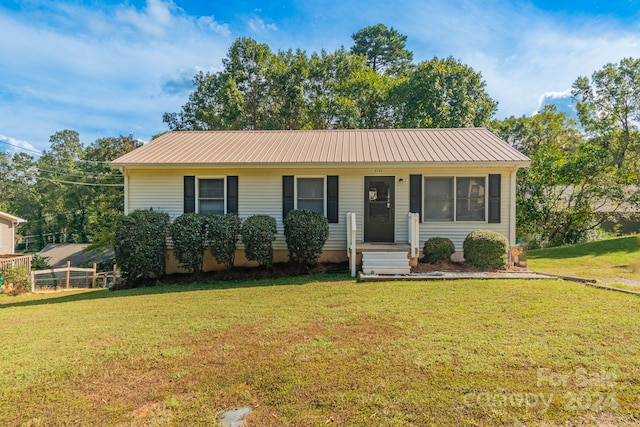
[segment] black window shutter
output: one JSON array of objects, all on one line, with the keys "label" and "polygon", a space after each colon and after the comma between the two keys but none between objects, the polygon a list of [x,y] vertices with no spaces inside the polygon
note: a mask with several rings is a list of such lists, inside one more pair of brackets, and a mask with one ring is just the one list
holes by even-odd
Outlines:
[{"label": "black window shutter", "polygon": [[227,208],[226,213],[233,213],[238,214],[238,176],[227,176]]},{"label": "black window shutter", "polygon": [[422,175],[410,175],[410,212],[419,214],[419,221],[422,222]]},{"label": "black window shutter", "polygon": [[489,202],[488,223],[501,223],[501,211],[500,207],[501,203],[501,174],[489,174]]},{"label": "black window shutter", "polygon": [[283,176],[283,208],[282,219],[284,220],[289,212],[294,209],[294,176]]},{"label": "black window shutter", "polygon": [[339,208],[338,203],[338,176],[327,176],[327,218],[329,223],[339,223],[338,212]]},{"label": "black window shutter", "polygon": [[184,213],[191,213],[195,212],[195,176],[184,176]]}]

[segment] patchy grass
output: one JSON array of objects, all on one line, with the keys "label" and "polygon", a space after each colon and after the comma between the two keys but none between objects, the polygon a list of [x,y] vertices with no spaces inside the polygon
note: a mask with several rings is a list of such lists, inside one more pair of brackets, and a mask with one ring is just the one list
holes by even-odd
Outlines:
[{"label": "patchy grass", "polygon": [[527,265],[534,271],[546,272],[554,274],[592,278],[608,284],[616,284],[640,291],[639,287],[628,284],[636,281],[640,282],[640,236],[634,235],[575,245],[528,251],[527,256]]},{"label": "patchy grass", "polygon": [[29,296],[0,300],[0,321],[3,326],[0,344],[0,425],[212,425],[224,409],[247,405],[253,408],[248,425],[264,426],[301,425],[524,425],[640,424],[640,366],[638,360],[640,312],[637,298],[559,281],[489,281],[356,283],[343,276],[319,275],[297,278],[234,283],[194,284],[110,292],[102,290],[84,293]]}]

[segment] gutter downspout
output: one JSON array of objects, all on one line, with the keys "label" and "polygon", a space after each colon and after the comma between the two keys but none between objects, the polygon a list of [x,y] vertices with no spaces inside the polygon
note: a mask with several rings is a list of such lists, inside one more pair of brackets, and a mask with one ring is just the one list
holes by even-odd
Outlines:
[{"label": "gutter downspout", "polygon": [[15,223],[12,221],[10,221],[10,225],[11,243],[11,247],[10,245],[11,250],[11,254],[15,253],[15,227],[17,223]]},{"label": "gutter downspout", "polygon": [[509,226],[509,242],[510,246],[515,246],[516,238],[516,179],[518,168],[517,164],[513,169],[511,173],[510,180],[510,206],[509,213],[510,211]]},{"label": "gutter downspout", "polygon": [[128,186],[129,182],[128,178],[128,174],[125,172],[124,167],[120,167],[120,171],[124,176],[124,214],[127,215],[129,214],[129,193]]}]

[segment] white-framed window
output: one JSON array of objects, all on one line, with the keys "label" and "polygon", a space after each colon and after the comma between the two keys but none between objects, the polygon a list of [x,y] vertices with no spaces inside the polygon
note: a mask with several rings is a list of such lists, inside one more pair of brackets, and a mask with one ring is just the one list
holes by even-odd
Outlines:
[{"label": "white-framed window", "polygon": [[326,186],[325,177],[310,177],[303,176],[295,178],[295,209],[307,209],[321,214],[326,215],[325,207],[326,205]]},{"label": "white-framed window", "polygon": [[487,215],[486,211],[487,207],[486,199],[487,195],[486,176],[425,176],[423,194],[423,220],[428,221],[476,221],[485,222]]},{"label": "white-framed window", "polygon": [[207,177],[197,178],[197,192],[196,196],[197,202],[197,212],[203,215],[220,214],[225,214],[225,209],[226,191],[225,178],[217,177],[211,178]]}]

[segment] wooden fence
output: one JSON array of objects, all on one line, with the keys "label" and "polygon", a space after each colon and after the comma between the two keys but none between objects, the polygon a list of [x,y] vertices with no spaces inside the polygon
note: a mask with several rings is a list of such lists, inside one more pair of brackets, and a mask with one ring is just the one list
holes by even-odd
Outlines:
[{"label": "wooden fence", "polygon": [[35,270],[31,272],[32,292],[35,292],[36,288],[68,289],[73,288],[86,288],[107,287],[116,282],[119,277],[116,264],[114,270],[105,272],[97,272],[97,266],[95,262],[92,268],[85,268],[71,267],[68,261],[66,267],[55,268],[46,270]]}]

